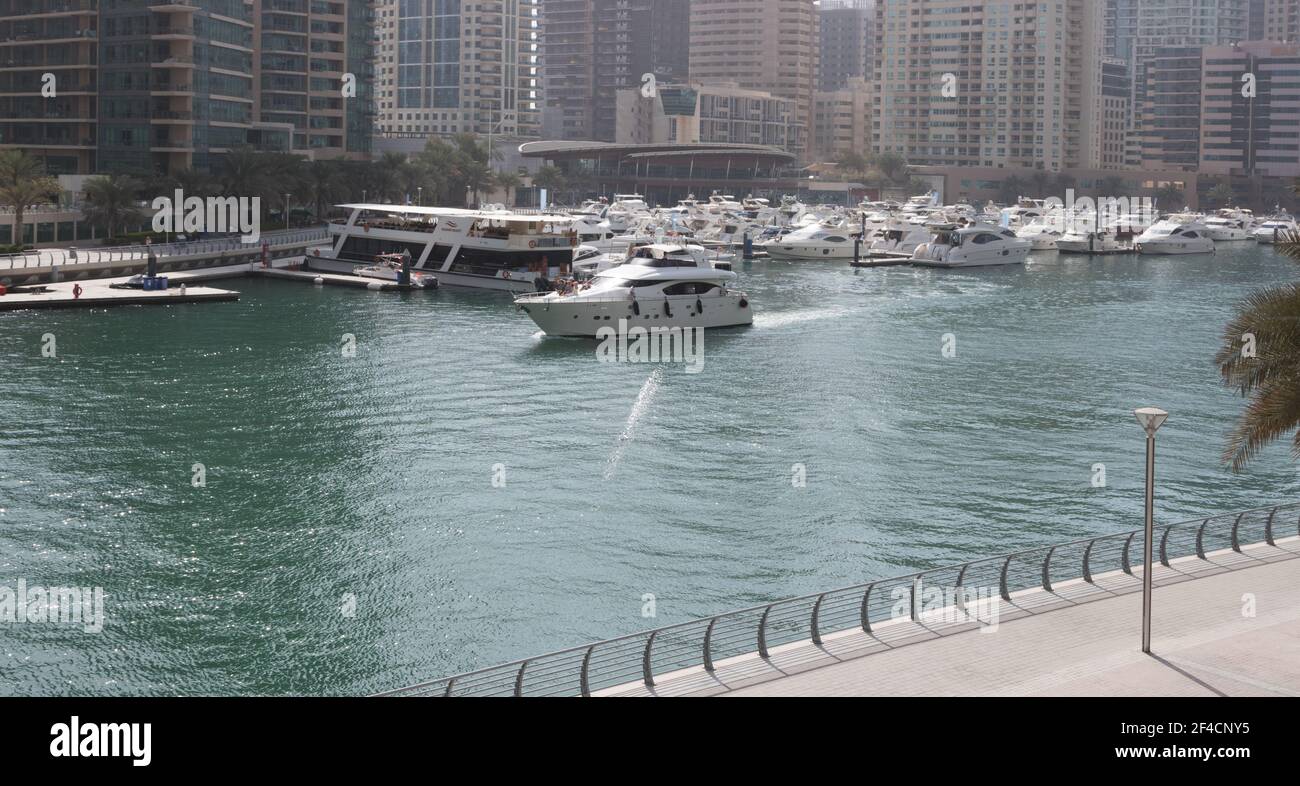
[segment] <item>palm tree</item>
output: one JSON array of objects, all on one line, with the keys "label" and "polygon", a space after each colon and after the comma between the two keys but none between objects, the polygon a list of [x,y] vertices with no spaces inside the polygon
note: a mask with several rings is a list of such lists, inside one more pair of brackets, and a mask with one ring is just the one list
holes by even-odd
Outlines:
[{"label": "palm tree", "polygon": [[910,168],[906,159],[894,153],[884,153],[874,157],[873,163],[874,167],[886,175],[893,183],[900,184],[907,182],[910,178]]},{"label": "palm tree", "polygon": [[1182,190],[1174,184],[1170,183],[1158,189],[1155,194],[1158,206],[1167,206],[1170,212],[1184,206],[1179,204],[1184,198]]},{"label": "palm tree", "polygon": [[116,230],[144,221],[144,214],[138,206],[136,194],[141,185],[138,181],[124,176],[114,175],[94,177],[86,180],[83,188],[85,201],[82,212],[87,222],[98,228],[104,229],[109,238],[114,237]]},{"label": "palm tree", "polygon": [[522,181],[517,173],[508,170],[496,173],[493,177],[493,182],[496,187],[504,190],[506,194],[506,201],[507,205],[513,205],[512,193],[520,186]]},{"label": "palm tree", "polygon": [[554,202],[554,196],[566,187],[566,179],[562,170],[552,165],[542,165],[531,177],[533,185],[538,188],[547,190],[552,196]]},{"label": "palm tree", "polygon": [[1228,183],[1221,182],[1216,185],[1208,192],[1207,197],[1211,203],[1220,207],[1227,207],[1234,201],[1234,192],[1232,188]]},{"label": "palm tree", "polygon": [[29,156],[25,151],[16,149],[0,150],[0,204],[8,204],[14,208],[12,238],[14,245],[21,246],[23,242],[22,230],[26,207],[43,201],[58,193],[60,189],[56,180],[45,175],[43,163]]},{"label": "palm tree", "polygon": [[[1222,346],[1215,357],[1225,384],[1249,399],[1245,410],[1229,436],[1222,458],[1234,472],[1239,472],[1266,445],[1291,432],[1297,432],[1292,438],[1292,456],[1300,459],[1300,378],[1300,284],[1291,283],[1255,292],[1237,307],[1237,313],[1224,329]],[[1274,248],[1296,262],[1300,262],[1300,232],[1296,232],[1277,243]],[[1294,192],[1300,196],[1299,180]]]}]

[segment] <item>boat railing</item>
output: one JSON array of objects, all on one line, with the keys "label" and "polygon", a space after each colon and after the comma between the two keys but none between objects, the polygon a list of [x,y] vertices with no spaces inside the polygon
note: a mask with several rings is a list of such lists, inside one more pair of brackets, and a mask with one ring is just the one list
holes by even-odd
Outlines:
[{"label": "boat railing", "polygon": [[[1069,581],[1095,584],[1103,575],[1142,573],[1143,530],[1137,529],[940,567],[753,606],[433,680],[380,694],[386,696],[589,696],[598,691],[639,682],[652,689],[658,676],[695,667],[711,674],[721,660],[755,654],[766,661],[774,647],[808,640],[820,646],[825,636],[856,630],[870,634],[883,623],[900,618],[918,621],[932,610],[923,591],[938,588],[963,612],[967,591],[987,590],[987,597],[1010,603],[1018,593],[1036,590],[1050,592]],[[1155,528],[1152,555],[1166,568],[1179,559],[1208,560],[1208,554],[1229,549],[1241,553],[1242,546],[1300,535],[1300,502],[1184,521]]]},{"label": "boat railing", "polygon": [[238,236],[159,244],[110,247],[56,249],[34,249],[16,254],[0,255],[0,270],[13,270],[124,262],[136,262],[147,259],[151,253],[160,259],[170,257],[215,255],[230,252],[250,253],[258,251],[265,245],[274,250],[301,245],[322,243],[329,239],[325,227],[314,227],[309,229],[284,230],[262,233],[257,243],[244,243]]}]

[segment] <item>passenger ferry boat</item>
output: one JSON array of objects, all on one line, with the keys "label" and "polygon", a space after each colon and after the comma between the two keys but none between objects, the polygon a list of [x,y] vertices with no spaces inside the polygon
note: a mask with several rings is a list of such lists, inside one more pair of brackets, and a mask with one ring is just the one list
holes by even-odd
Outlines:
[{"label": "passenger ferry boat", "polygon": [[378,255],[411,253],[413,272],[434,275],[441,286],[478,288],[515,292],[531,292],[549,286],[550,281],[570,274],[578,239],[570,216],[502,210],[486,210],[370,204],[349,204],[338,206],[350,212],[347,219],[330,223],[331,249],[310,253],[304,263],[309,269],[352,274],[359,265],[371,264]]}]

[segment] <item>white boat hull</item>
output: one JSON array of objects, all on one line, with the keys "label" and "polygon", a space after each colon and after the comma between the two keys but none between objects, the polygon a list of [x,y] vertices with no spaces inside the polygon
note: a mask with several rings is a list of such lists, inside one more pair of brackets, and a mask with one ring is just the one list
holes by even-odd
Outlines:
[{"label": "white boat hull", "polygon": [[[588,299],[542,298],[518,303],[519,308],[527,313],[544,333],[550,336],[596,338],[603,327],[619,330],[621,319],[627,327],[658,328],[718,328],[750,325],[753,321],[753,309],[746,296],[737,292],[729,292],[724,295],[698,298],[693,295],[671,296],[667,298],[671,317],[664,308],[665,297],[637,302],[635,309],[630,299],[592,300]],[[702,312],[696,309],[697,301],[704,307]]]},{"label": "white boat hull", "polygon": [[1215,253],[1214,242],[1206,238],[1201,238],[1197,241],[1149,241],[1137,244],[1137,250],[1139,254],[1148,255],[1180,255],[1211,254]]},{"label": "white boat hull", "polygon": [[963,254],[949,255],[940,259],[913,257],[912,264],[919,266],[950,269],[976,267],[985,267],[1021,264],[1025,262],[1031,249],[1027,247],[1016,249],[1010,249],[996,255],[975,254],[968,256]]}]

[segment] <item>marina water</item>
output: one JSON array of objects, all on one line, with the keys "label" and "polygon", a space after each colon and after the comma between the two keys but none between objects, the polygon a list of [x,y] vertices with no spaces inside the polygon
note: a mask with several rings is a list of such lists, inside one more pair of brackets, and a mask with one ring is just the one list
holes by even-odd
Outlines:
[{"label": "marina water", "polygon": [[[1253,289],[1295,279],[1293,266],[1267,247],[1221,243],[1216,256],[1087,258],[1035,253],[1026,267],[940,271],[900,268],[855,271],[842,264],[757,262],[736,267],[758,313],[752,329],[708,333],[702,373],[688,374],[681,364],[599,363],[593,341],[547,338],[501,294],[461,291],[391,295],[254,280],[230,282],[244,297],[231,305],[0,314],[0,584],[104,587],[107,618],[101,633],[55,624],[0,624],[0,694],[360,694],[747,605],[968,559],[1140,527],[1143,439],[1130,410],[1156,404],[1172,414],[1159,439],[1157,517],[1165,522],[1293,499],[1300,484],[1286,445],[1273,445],[1240,477],[1220,465],[1224,437],[1244,403],[1221,385],[1212,359],[1234,304]],[[46,333],[57,338],[57,358],[41,356]],[[344,357],[345,333],[356,337],[356,357]]]}]

